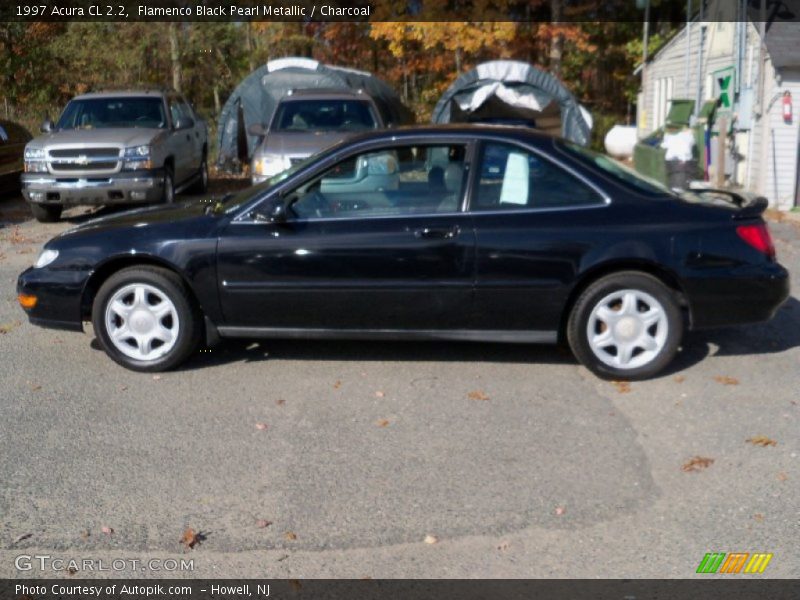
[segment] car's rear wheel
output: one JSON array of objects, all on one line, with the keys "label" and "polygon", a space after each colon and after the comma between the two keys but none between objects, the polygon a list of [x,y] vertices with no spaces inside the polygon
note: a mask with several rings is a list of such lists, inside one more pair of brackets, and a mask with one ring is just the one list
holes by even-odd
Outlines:
[{"label": "car's rear wheel", "polygon": [[567,337],[573,352],[580,362],[598,376],[608,379],[639,380],[654,376],[669,364],[677,352],[683,333],[683,318],[673,291],[656,278],[644,273],[630,271],[617,273],[601,278],[590,285],[575,302],[567,326]]},{"label": "car's rear wheel", "polygon": [[63,207],[59,205],[45,205],[33,203],[29,203],[33,216],[37,221],[49,223],[58,221],[61,216]]},{"label": "car's rear wheel", "polygon": [[95,333],[106,353],[116,362],[130,369],[138,371],[161,371],[173,368],[185,360],[196,349],[200,336],[200,315],[190,294],[180,277],[168,270],[145,266],[125,269],[114,274],[101,286],[94,301],[92,319]]},{"label": "car's rear wheel", "polygon": [[167,165],[164,170],[163,199],[164,204],[172,204],[175,200],[175,192],[174,175],[171,167]]},{"label": "car's rear wheel", "polygon": [[192,185],[191,192],[198,194],[203,194],[208,190],[209,180],[209,175],[207,158],[204,156],[198,172],[196,182]]}]

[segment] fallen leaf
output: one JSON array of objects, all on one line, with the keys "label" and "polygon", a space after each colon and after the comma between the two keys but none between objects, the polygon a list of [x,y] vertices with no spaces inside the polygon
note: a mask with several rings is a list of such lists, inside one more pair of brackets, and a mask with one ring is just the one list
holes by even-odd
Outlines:
[{"label": "fallen leaf", "polygon": [[293,532],[289,531],[284,533],[284,536],[285,540],[289,541],[293,541],[297,540],[297,535]]},{"label": "fallen leaf", "polygon": [[155,381],[157,381],[161,379],[161,376],[159,375],[153,375],[152,379]]},{"label": "fallen leaf", "polygon": [[565,514],[566,512],[566,508],[562,506],[557,506],[554,512],[557,516],[561,516]]},{"label": "fallen leaf", "polygon": [[256,429],[261,430],[266,430],[268,429],[268,425],[267,424],[262,422],[259,422],[255,424]]},{"label": "fallen leaf", "polygon": [[29,538],[33,536],[32,535],[31,533],[26,533],[18,536],[13,540],[12,545]]},{"label": "fallen leaf", "polygon": [[777,476],[777,478],[779,481],[784,482],[788,480],[788,475],[784,472],[779,472]]},{"label": "fallen leaf", "polygon": [[506,541],[502,541],[496,546],[497,550],[503,552],[507,551],[510,547],[510,542]]},{"label": "fallen leaf", "polygon": [[739,380],[736,378],[728,376],[715,376],[714,379],[717,382],[723,385],[739,385]]},{"label": "fallen leaf", "polygon": [[108,526],[103,526],[101,529],[102,533],[106,534],[107,535],[111,535],[114,533],[114,529]]},{"label": "fallen leaf", "polygon": [[438,537],[430,534],[427,534],[424,539],[424,543],[429,544],[434,544],[438,543],[439,539]]},{"label": "fallen leaf", "polygon": [[0,334],[7,334],[21,325],[20,321],[14,321],[0,325]]},{"label": "fallen leaf", "polygon": [[276,401],[276,405],[281,406],[285,405],[286,402],[285,399],[279,399],[277,400]]},{"label": "fallen leaf", "polygon": [[746,440],[746,442],[753,445],[757,445],[762,447],[773,446],[777,445],[776,441],[765,436],[755,436]]},{"label": "fallen leaf", "polygon": [[77,572],[77,570],[75,567],[71,566],[68,569],[68,573],[70,576],[74,576]]},{"label": "fallen leaf", "polygon": [[489,396],[482,391],[476,390],[468,393],[467,397],[472,400],[484,401],[488,401],[490,399]]},{"label": "fallen leaf", "polygon": [[128,388],[128,386],[121,386],[120,391],[126,391]]},{"label": "fallen leaf", "polygon": [[37,391],[41,389],[42,387],[41,385],[37,384],[32,384],[29,382],[28,384],[32,392],[33,391]]},{"label": "fallen leaf", "polygon": [[375,395],[377,398],[383,398],[385,397],[385,393],[382,391],[377,391],[376,390]]},{"label": "fallen leaf", "polygon": [[90,531],[88,530],[83,530],[81,534],[81,536],[84,540],[88,539],[91,535]]},{"label": "fallen leaf", "polygon": [[753,519],[757,521],[758,522],[763,522],[764,518],[764,515],[760,513],[757,513],[753,515]]},{"label": "fallen leaf", "polygon": [[692,458],[681,467],[682,471],[687,472],[696,472],[707,468],[714,463],[714,459],[705,457],[695,456]]},{"label": "fallen leaf", "polygon": [[387,419],[381,419],[375,422],[375,424],[379,427],[386,427],[389,425],[390,421]]},{"label": "fallen leaf", "polygon": [[259,528],[265,528],[272,524],[272,522],[264,519],[258,519],[256,522],[256,526]]},{"label": "fallen leaf", "polygon": [[685,381],[685,377],[683,376],[677,375],[679,376],[676,376],[672,379],[677,383],[682,383]]},{"label": "fallen leaf", "polygon": [[631,392],[630,382],[626,381],[612,381],[611,383],[615,386],[618,392],[622,394]]},{"label": "fallen leaf", "polygon": [[302,589],[302,585],[300,581],[296,579],[289,579],[288,581],[291,588],[293,592],[298,592]]},{"label": "fallen leaf", "polygon": [[342,381],[338,380],[334,383],[333,388],[335,389],[339,389],[341,386],[341,382]]},{"label": "fallen leaf", "polygon": [[193,528],[189,527],[184,532],[179,542],[184,545],[186,549],[192,549],[201,542],[201,537]]}]

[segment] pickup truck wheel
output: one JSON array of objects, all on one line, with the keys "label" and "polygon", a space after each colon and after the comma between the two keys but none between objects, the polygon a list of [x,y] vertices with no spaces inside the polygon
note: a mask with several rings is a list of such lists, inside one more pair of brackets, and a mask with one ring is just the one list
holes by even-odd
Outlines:
[{"label": "pickup truck wheel", "polygon": [[168,370],[177,366],[192,354],[200,341],[201,319],[200,312],[181,278],[173,272],[156,267],[142,266],[124,269],[111,276],[100,288],[93,303],[92,320],[95,333],[104,350],[112,360],[131,370],[149,372]]},{"label": "pickup truck wheel", "polygon": [[207,159],[204,157],[200,166],[196,182],[192,185],[191,192],[198,194],[204,194],[208,190],[209,178]]},{"label": "pickup truck wheel", "polygon": [[164,178],[163,201],[166,204],[172,204],[175,200],[175,195],[174,176],[172,170],[169,166],[166,166],[164,172]]},{"label": "pickup truck wheel", "polygon": [[59,205],[45,205],[30,203],[29,205],[33,215],[37,221],[49,223],[59,221],[63,207]]}]

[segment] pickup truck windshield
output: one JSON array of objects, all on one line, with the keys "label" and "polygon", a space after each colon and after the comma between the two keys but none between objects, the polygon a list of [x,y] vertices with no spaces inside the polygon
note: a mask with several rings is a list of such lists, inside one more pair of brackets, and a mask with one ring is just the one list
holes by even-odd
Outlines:
[{"label": "pickup truck windshield", "polygon": [[81,129],[122,128],[138,127],[143,128],[166,128],[167,122],[162,99],[150,97],[108,97],[73,100],[67,106],[57,124],[57,128],[61,130]]},{"label": "pickup truck windshield", "polygon": [[363,131],[377,128],[377,123],[369,103],[365,101],[333,99],[329,100],[316,99],[286,101],[279,105],[275,118],[273,130],[280,132],[339,131]]}]

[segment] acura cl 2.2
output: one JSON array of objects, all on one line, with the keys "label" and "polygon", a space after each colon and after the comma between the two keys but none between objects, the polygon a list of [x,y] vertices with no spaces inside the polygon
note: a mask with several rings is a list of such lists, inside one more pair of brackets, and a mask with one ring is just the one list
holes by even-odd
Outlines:
[{"label": "acura cl 2.2", "polygon": [[548,343],[567,342],[580,362],[601,377],[633,380],[654,376],[674,358],[685,330],[768,321],[789,294],[788,272],[776,262],[771,236],[761,216],[767,202],[718,191],[677,195],[604,156],[565,141],[520,128],[479,126],[401,128],[362,135],[334,146],[252,188],[219,200],[136,210],[85,223],[47,242],[35,266],[20,274],[18,298],[33,324],[81,331],[83,322],[91,320],[98,340],[112,359],[133,370],[156,371],[176,367],[204,344],[223,338],[289,338],[426,339]]}]

